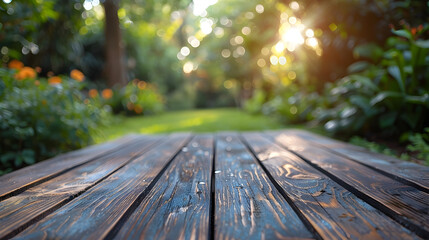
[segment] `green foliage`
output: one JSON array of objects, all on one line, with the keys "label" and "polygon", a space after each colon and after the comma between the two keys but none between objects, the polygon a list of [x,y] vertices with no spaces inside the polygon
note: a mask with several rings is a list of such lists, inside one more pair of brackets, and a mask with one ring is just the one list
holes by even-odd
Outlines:
[{"label": "green foliage", "polygon": [[164,101],[162,96],[154,85],[144,82],[145,81],[134,80],[122,89],[116,89],[114,90],[106,89],[101,92],[101,96],[97,100],[101,102],[101,105],[108,105],[112,109],[114,113],[124,113],[128,115],[147,115],[161,113],[164,109]]},{"label": "green foliage", "polygon": [[84,84],[64,76],[62,78],[62,83],[53,85],[49,84],[47,80],[42,78],[36,79],[29,77],[22,80],[16,80],[16,70],[0,68],[0,159],[1,165],[0,174],[2,174],[53,156],[63,152],[83,147],[93,142],[91,136],[106,117],[107,113],[90,102],[84,103],[84,97],[80,91]]},{"label": "green foliage", "polygon": [[313,112],[316,108],[318,106],[319,96],[317,93],[307,93],[299,89],[296,85],[292,84],[285,88],[274,98],[263,105],[262,110],[263,114],[274,114],[280,117],[283,122],[290,123],[303,123],[314,119]]},{"label": "green foliage", "polygon": [[349,141],[351,143],[358,146],[364,147],[373,152],[380,153],[394,157],[397,157],[397,154],[391,149],[383,145],[373,142],[368,141],[365,139],[357,136],[353,136]]},{"label": "green foliage", "polygon": [[254,114],[261,113],[263,104],[266,103],[266,95],[263,90],[257,89],[257,91],[256,89],[252,98],[245,102],[244,109],[248,112]]},{"label": "green foliage", "polygon": [[417,152],[417,157],[422,160],[424,160],[426,165],[429,165],[429,128],[425,128],[425,133],[417,133],[409,136],[409,139],[410,143],[407,147],[407,150]]},{"label": "green foliage", "polygon": [[[410,130],[416,132],[422,131],[429,121],[429,46],[425,45],[426,41],[420,40],[409,31],[404,29],[392,32],[398,36],[389,38],[387,42],[387,49],[381,57],[377,55],[373,60],[381,59],[376,64],[360,61],[349,67],[351,74],[343,78],[335,84],[327,86],[327,90],[324,95],[327,104],[318,116],[318,120],[323,123],[328,131],[339,133],[369,133],[374,131],[379,132],[384,136],[398,136]],[[379,48],[370,45],[371,51],[362,46],[355,50],[360,53],[373,52],[380,52]],[[421,33],[427,30],[422,29]]]}]

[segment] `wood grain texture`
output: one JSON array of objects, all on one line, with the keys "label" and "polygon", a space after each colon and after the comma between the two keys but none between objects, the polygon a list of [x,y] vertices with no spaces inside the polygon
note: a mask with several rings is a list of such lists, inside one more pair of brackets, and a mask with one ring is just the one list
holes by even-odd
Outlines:
[{"label": "wood grain texture", "polygon": [[414,234],[376,209],[366,203],[351,193],[322,173],[313,168],[297,156],[275,144],[270,140],[257,133],[246,133],[243,137],[251,149],[262,163],[277,183],[298,208],[302,215],[306,217],[313,227],[323,239],[418,239],[418,237]]},{"label": "wood grain texture", "polygon": [[203,136],[196,136],[182,151],[174,160],[141,203],[121,228],[115,239],[208,239],[209,235],[210,200],[211,194],[210,188],[211,184],[212,161],[213,155],[213,136]]},{"label": "wood grain texture", "polygon": [[160,144],[152,148],[147,152],[126,165],[83,194],[76,198],[45,218],[31,226],[15,237],[18,239],[51,239],[55,238],[68,239],[102,239],[109,233],[122,216],[138,197],[142,194],[152,181],[170,160],[181,148],[188,140],[190,134],[173,134]]},{"label": "wood grain texture", "polygon": [[379,209],[422,237],[429,237],[429,194],[389,178],[372,169],[348,159],[323,149],[316,148],[294,136],[283,134],[272,133],[271,136],[279,143],[301,157],[334,180],[345,188],[375,207]]},{"label": "wood grain texture", "polygon": [[224,133],[219,135],[216,142],[215,167],[215,198],[214,205],[215,220],[214,239],[272,239],[301,238],[313,238],[313,236],[308,230],[294,211],[283,197],[277,190],[263,170],[236,135]]},{"label": "wood grain texture", "polygon": [[138,140],[134,140],[132,144],[123,147],[118,151],[108,154],[93,161],[89,162],[55,178],[28,189],[19,195],[8,198],[0,203],[0,239],[9,236],[16,234],[20,229],[24,228],[36,220],[43,217],[72,199],[74,197],[85,191],[110,174],[131,160],[132,158],[142,154],[161,137],[152,137],[151,139],[145,138]]},{"label": "wood grain texture", "polygon": [[113,141],[89,147],[79,150],[59,155],[51,159],[39,163],[13,172],[0,177],[0,201],[10,196],[15,192],[18,192],[45,180],[52,178],[68,170],[92,160],[121,148],[123,146],[136,139],[138,135],[130,135],[123,138]]},{"label": "wood grain texture", "polygon": [[410,162],[405,161],[381,154],[371,152],[366,149],[339,141],[300,130],[286,130],[282,132],[288,135],[292,135],[306,141],[314,147],[321,146],[330,151],[336,153],[370,167],[390,177],[408,184],[410,184],[422,191],[429,192],[429,167]]}]

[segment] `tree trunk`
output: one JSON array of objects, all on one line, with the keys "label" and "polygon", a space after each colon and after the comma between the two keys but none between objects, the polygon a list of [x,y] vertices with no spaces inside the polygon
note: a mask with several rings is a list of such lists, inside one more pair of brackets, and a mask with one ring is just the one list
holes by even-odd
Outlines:
[{"label": "tree trunk", "polygon": [[117,16],[119,1],[117,0],[107,0],[104,2],[105,18],[105,43],[106,59],[105,72],[107,79],[107,83],[110,88],[116,85],[121,86],[125,86],[127,82],[126,80],[123,61],[123,48],[121,40],[121,33],[119,23],[118,14]]}]

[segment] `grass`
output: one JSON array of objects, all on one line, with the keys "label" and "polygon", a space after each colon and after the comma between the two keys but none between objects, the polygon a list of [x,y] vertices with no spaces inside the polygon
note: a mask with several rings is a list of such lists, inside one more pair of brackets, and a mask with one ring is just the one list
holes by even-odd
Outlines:
[{"label": "grass", "polygon": [[133,117],[117,116],[113,119],[111,124],[103,129],[101,134],[95,137],[96,143],[114,139],[126,134],[133,133],[151,134],[177,132],[206,132],[229,131],[246,131],[259,130],[278,129],[287,127],[273,118],[261,115],[251,115],[238,109],[230,108],[224,108],[220,109],[191,110],[183,111],[177,111],[167,112],[159,115],[147,116],[139,116]]}]

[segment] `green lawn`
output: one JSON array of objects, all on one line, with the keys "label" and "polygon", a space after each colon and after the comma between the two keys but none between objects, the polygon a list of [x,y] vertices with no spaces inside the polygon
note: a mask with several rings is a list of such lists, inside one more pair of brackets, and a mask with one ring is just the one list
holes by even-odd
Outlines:
[{"label": "green lawn", "polygon": [[221,109],[217,109],[195,110],[167,112],[159,115],[149,116],[129,117],[119,116],[115,117],[110,125],[102,130],[102,135],[96,136],[95,139],[97,143],[116,138],[129,133],[138,133],[151,134],[187,131],[188,132],[210,132],[234,130],[235,131],[242,131],[261,130],[285,128],[286,126],[278,122],[274,118],[260,115],[251,115],[238,109],[230,108],[225,108]]}]

